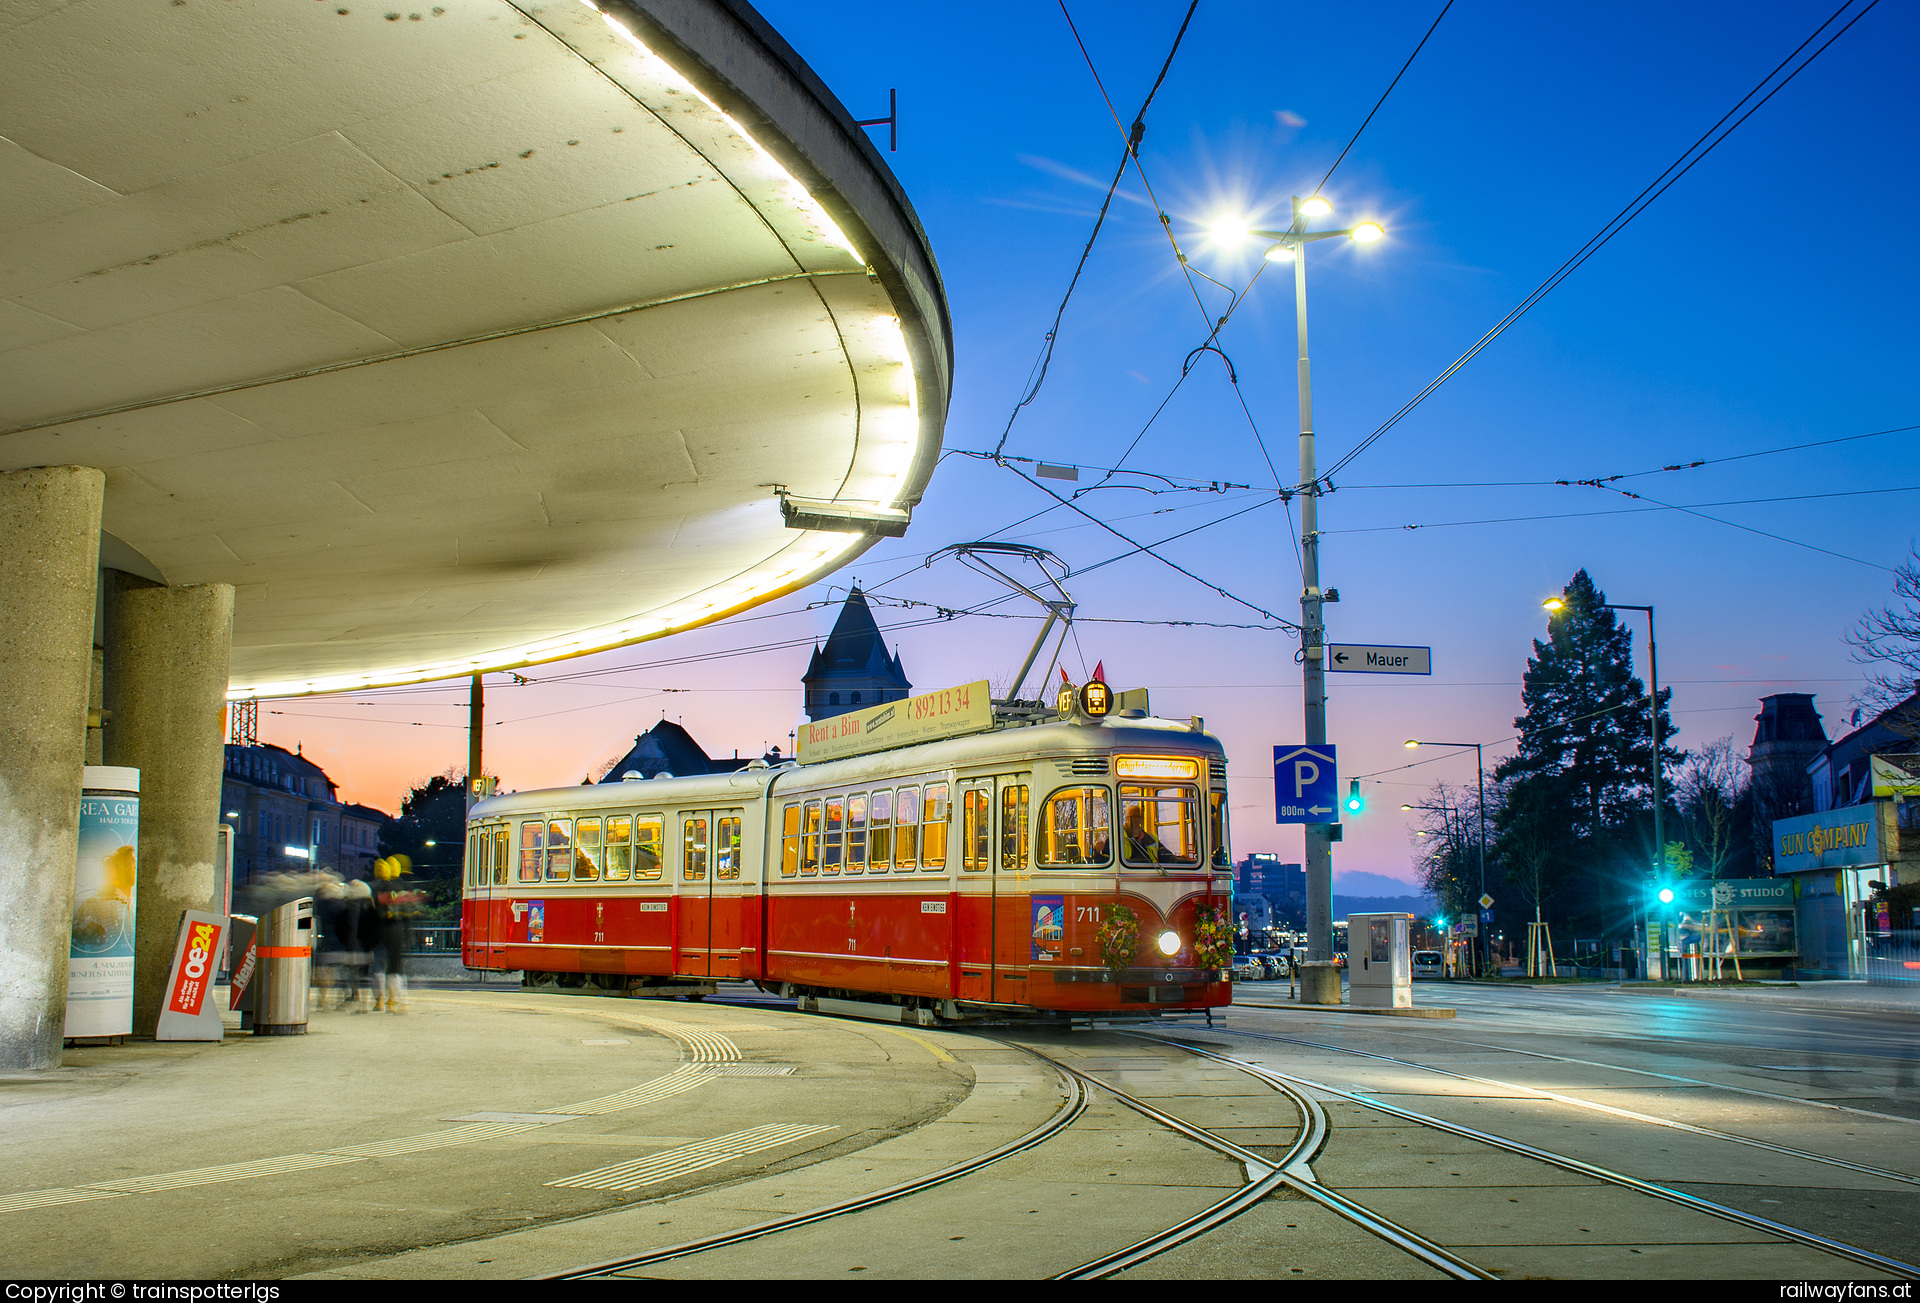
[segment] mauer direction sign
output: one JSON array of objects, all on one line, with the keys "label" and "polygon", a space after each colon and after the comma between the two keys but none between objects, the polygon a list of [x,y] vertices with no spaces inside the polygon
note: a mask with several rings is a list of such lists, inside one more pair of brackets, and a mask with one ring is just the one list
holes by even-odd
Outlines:
[{"label": "mauer direction sign", "polygon": [[1431,647],[1395,646],[1376,644],[1328,644],[1325,648],[1324,667],[1329,671],[1387,674],[1431,675]]}]

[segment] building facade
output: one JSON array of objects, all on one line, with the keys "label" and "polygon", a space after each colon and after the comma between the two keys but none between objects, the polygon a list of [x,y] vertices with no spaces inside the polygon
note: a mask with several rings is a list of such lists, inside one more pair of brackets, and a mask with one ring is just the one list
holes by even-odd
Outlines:
[{"label": "building facade", "polygon": [[222,820],[234,828],[234,877],[236,888],[252,882],[257,875],[324,868],[346,878],[371,878],[371,864],[379,855],[379,833],[390,817],[375,808],[339,801],[335,785],[324,770],[299,754],[271,744],[226,746],[222,788]]}]

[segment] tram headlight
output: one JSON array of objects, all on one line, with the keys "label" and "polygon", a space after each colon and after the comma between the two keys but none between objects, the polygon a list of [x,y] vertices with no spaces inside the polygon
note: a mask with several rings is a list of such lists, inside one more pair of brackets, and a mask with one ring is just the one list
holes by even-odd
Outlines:
[{"label": "tram headlight", "polygon": [[1163,955],[1171,957],[1178,953],[1181,947],[1181,939],[1176,932],[1170,930],[1162,933],[1159,937],[1157,943],[1159,949]]}]

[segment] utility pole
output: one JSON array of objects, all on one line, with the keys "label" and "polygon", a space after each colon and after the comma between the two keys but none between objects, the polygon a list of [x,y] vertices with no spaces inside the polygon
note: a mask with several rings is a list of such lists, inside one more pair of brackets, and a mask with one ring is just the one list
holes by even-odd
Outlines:
[{"label": "utility pole", "polygon": [[[1305,741],[1310,747],[1327,743],[1324,647],[1323,597],[1319,572],[1318,487],[1308,341],[1305,243],[1301,243],[1294,258],[1299,418],[1299,481],[1301,485],[1302,656]],[[1331,961],[1331,826],[1321,824],[1303,825],[1305,845],[1305,904],[1309,960]],[[1292,232],[1305,231],[1300,198],[1292,200]]]},{"label": "utility pole", "polygon": [[483,753],[483,692],[482,675],[475,673],[470,681],[469,716],[469,750],[466,789],[466,808],[470,810],[478,799],[476,784],[482,775]]}]

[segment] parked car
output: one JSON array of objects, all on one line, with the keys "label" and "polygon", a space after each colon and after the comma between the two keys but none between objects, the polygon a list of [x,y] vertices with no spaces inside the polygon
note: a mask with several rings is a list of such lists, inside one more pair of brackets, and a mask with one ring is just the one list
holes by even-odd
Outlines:
[{"label": "parked car", "polygon": [[1234,981],[1251,981],[1264,980],[1266,971],[1265,966],[1257,957],[1250,955],[1235,955],[1233,961],[1231,972]]},{"label": "parked car", "polygon": [[1417,950],[1412,953],[1412,973],[1414,978],[1442,976],[1444,971],[1444,954],[1437,950]]}]

